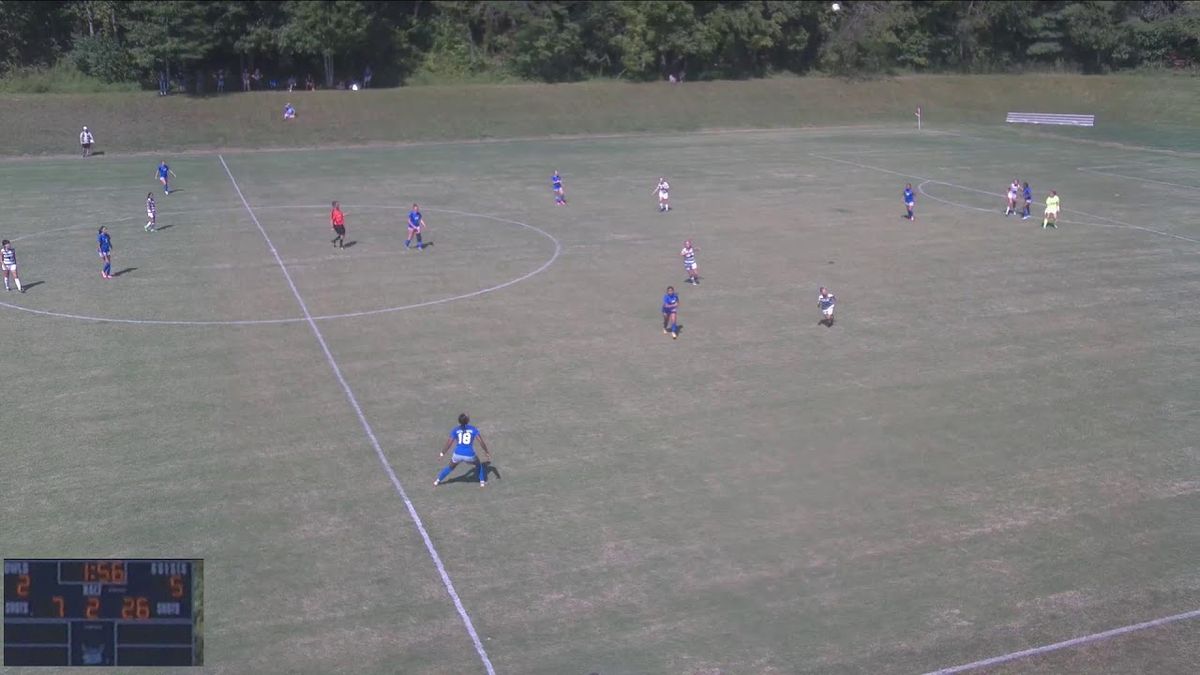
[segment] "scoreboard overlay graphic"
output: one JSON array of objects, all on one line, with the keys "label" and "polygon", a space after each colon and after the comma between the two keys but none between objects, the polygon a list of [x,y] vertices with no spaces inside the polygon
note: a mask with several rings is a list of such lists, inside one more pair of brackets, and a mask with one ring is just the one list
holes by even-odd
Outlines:
[{"label": "scoreboard overlay graphic", "polygon": [[4,559],[4,633],[3,666],[203,666],[203,559]]}]

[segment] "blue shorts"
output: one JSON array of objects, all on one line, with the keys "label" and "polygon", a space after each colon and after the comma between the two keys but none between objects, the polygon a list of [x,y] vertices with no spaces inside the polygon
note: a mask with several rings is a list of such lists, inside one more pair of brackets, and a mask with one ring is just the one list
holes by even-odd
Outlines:
[{"label": "blue shorts", "polygon": [[111,250],[109,249],[102,249],[98,251],[98,256],[103,257],[110,254]]}]

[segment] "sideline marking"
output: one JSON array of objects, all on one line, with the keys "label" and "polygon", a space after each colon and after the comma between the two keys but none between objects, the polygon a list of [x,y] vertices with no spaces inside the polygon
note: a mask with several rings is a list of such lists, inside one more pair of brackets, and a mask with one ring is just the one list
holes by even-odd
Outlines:
[{"label": "sideline marking", "polygon": [[[537,268],[521,276],[502,283],[467,293],[413,304],[347,313],[311,316],[311,320],[322,321],[363,317],[426,307],[472,298],[503,289],[526,280],[541,273],[554,264],[562,252],[562,243],[549,232],[523,222],[493,216],[446,209],[425,208],[430,213],[447,213],[468,217],[480,218],[520,226],[539,234],[553,242],[555,248],[552,256]],[[0,301],[1,307],[49,317],[107,323],[142,325],[207,326],[231,325],[235,326],[284,324],[306,322],[308,317],[294,317],[275,319],[211,320],[128,319],[83,315],[36,309],[21,305]],[[293,209],[326,208],[322,205],[275,205],[261,209]],[[26,238],[57,231],[76,228],[81,226],[68,226],[24,235],[18,238]],[[385,205],[357,205],[356,208],[369,208],[402,210],[408,207]],[[227,209],[196,209],[185,213],[206,212]],[[133,220],[132,216],[118,220]]]},{"label": "sideline marking", "polygon": [[495,675],[495,670],[481,642],[473,624],[416,509],[391,466],[355,395],[346,380],[314,318],[309,311],[306,303],[293,281],[291,275],[273,243],[244,196],[222,155],[218,154],[218,158],[246,211],[256,226],[268,246],[303,314],[304,318],[322,350],[327,362],[343,390],[389,479],[404,503],[446,588],[484,666],[489,675]]},{"label": "sideline marking", "polygon": [[[933,183],[999,198],[1004,198],[1003,194],[927,177],[859,163],[814,153],[808,153],[816,158],[907,178],[917,179],[926,183]],[[1191,243],[1200,244],[1200,239],[1185,236],[1127,223],[1103,216],[1095,215],[1073,208],[1071,211],[1085,217],[1108,222],[1113,227],[1132,229],[1186,241]],[[1060,219],[1059,222],[1071,224],[1096,226],[1096,224]],[[925,194],[936,201],[943,201],[931,196]],[[1042,201],[1034,204],[1045,205]],[[964,205],[953,204],[958,207]]]},{"label": "sideline marking", "polygon": [[1098,175],[1118,178],[1187,189],[1194,190],[1200,190],[1200,186],[1185,184],[1181,184],[1129,175],[1100,170],[1099,169],[1108,167],[1076,167],[1077,171]]},{"label": "sideline marking", "polygon": [[1200,618],[1200,609],[1126,626],[1050,644],[1010,653],[969,663],[928,672],[924,675],[951,675],[977,669],[1006,663],[1027,657],[1039,655],[1067,648],[1101,641],[1110,638],[1142,630],[1193,619]]}]

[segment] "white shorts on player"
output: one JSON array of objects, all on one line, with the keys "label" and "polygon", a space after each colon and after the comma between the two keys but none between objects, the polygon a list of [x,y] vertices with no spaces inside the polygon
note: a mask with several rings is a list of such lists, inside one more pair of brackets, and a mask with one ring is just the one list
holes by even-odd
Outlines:
[{"label": "white shorts on player", "polygon": [[666,212],[670,210],[669,197],[669,193],[670,187],[668,181],[661,176],[655,189],[652,193],[656,192],[658,197],[658,207],[660,212]]}]

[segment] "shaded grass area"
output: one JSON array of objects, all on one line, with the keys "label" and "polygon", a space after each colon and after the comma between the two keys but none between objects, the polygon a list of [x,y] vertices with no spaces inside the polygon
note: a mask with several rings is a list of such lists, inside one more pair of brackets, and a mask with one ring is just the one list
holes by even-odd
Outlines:
[{"label": "shaded grass area", "polygon": [[[915,108],[921,104],[930,129],[966,124],[1002,126],[1005,111],[1097,113],[1100,127],[1092,130],[1038,129],[1039,133],[1184,150],[1200,150],[1190,129],[1200,125],[1200,91],[1196,78],[1184,75],[1126,76],[1029,75],[1025,76],[914,76],[859,82],[817,77],[684,84],[599,82],[552,85],[540,84],[437,86],[351,92],[337,91],[237,94],[209,98],[159,97],[152,92],[84,95],[0,95],[0,116],[5,122],[0,153],[41,155],[73,152],[78,128],[86,124],[95,131],[99,148],[107,152],[166,151],[220,147],[287,147],[592,134],[691,131],[716,128],[780,128],[857,124],[913,126]],[[283,105],[290,100],[298,107],[298,119],[286,123],[280,118]]]}]

